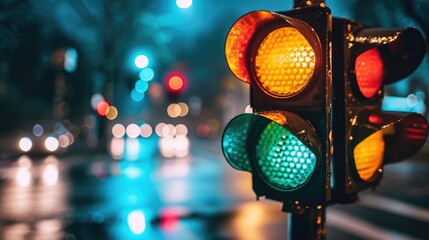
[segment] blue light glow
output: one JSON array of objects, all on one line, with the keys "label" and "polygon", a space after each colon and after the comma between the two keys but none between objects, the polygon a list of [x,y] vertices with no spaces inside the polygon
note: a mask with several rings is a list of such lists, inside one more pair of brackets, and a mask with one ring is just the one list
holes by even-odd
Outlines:
[{"label": "blue light glow", "polygon": [[[138,159],[140,152],[141,148],[140,144],[139,139],[133,138],[127,138],[125,142],[125,151],[126,159],[129,160],[134,161]],[[137,128],[139,131],[138,127]],[[138,134],[139,136],[139,133]]]},{"label": "blue light glow", "polygon": [[426,105],[424,102],[424,98],[420,96],[412,94],[411,94],[407,97],[386,96],[383,98],[382,105],[382,110],[386,111],[407,112],[414,112],[418,113],[425,114],[427,109]]},{"label": "blue light glow", "polygon": [[139,75],[140,79],[144,80],[145,81],[149,81],[153,79],[154,75],[154,71],[153,69],[148,67],[149,68],[144,68],[144,69],[140,71]]},{"label": "blue light glow", "polygon": [[139,102],[143,100],[145,95],[144,94],[144,93],[139,92],[135,89],[133,89],[131,93],[131,97],[134,101]]},{"label": "blue light glow", "polygon": [[139,168],[132,166],[130,166],[126,168],[123,171],[125,176],[130,179],[135,179],[139,178],[142,174],[142,172]]},{"label": "blue light glow", "polygon": [[144,93],[148,90],[148,86],[149,86],[148,82],[145,81],[140,79],[141,80],[138,80],[135,84],[135,90],[140,93]]},{"label": "blue light glow", "polygon": [[72,48],[68,48],[65,53],[64,68],[66,71],[70,73],[75,71],[77,67],[78,55],[76,49]]}]

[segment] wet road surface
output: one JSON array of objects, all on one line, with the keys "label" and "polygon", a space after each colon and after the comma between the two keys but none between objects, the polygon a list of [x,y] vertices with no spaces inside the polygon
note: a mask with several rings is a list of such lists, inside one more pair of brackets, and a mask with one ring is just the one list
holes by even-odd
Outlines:
[{"label": "wet road surface", "polygon": [[[270,200],[256,201],[251,188],[250,174],[236,171],[225,162],[216,141],[192,144],[190,156],[179,158],[163,158],[155,151],[144,151],[136,157],[118,160],[107,154],[76,154],[61,156],[21,156],[0,160],[0,239],[257,239],[287,239],[287,214],[280,212],[281,204]],[[424,161],[427,156],[421,154],[412,161],[407,161],[386,167],[382,185],[375,191],[367,191],[361,194],[361,200],[358,204],[329,206],[327,213],[328,239],[429,239],[429,164]]]}]

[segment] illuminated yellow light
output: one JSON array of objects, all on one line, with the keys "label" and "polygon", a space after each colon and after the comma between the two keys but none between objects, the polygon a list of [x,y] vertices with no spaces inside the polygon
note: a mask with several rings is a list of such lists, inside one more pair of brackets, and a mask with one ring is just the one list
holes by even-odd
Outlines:
[{"label": "illuminated yellow light", "polygon": [[314,50],[304,36],[296,29],[292,27],[282,27],[270,32],[260,45],[255,58],[255,69],[258,80],[260,84],[267,92],[279,97],[289,97],[301,91],[308,83],[313,74],[315,67],[316,59]]},{"label": "illuminated yellow light", "polygon": [[383,131],[379,131],[374,133],[365,139],[356,146],[353,152],[355,161],[356,168],[359,175],[362,180],[366,181],[370,180],[381,166],[384,155],[384,145],[385,145],[383,137]]}]

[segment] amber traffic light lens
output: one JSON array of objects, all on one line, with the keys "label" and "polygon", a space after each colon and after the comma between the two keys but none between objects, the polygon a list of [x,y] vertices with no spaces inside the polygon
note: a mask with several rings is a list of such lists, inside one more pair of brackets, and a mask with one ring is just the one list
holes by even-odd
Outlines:
[{"label": "amber traffic light lens", "polygon": [[279,97],[290,97],[301,91],[308,83],[313,74],[315,67],[316,59],[314,50],[304,36],[296,28],[290,27],[280,27],[269,33],[259,46],[255,59],[255,70],[257,79],[264,90],[273,95]]},{"label": "amber traffic light lens", "polygon": [[358,144],[356,146],[353,151],[354,158],[357,171],[360,178],[365,181],[370,181],[374,176],[379,168],[381,167],[384,156],[385,144],[382,131],[377,131],[368,137]]},{"label": "amber traffic light lens", "polygon": [[373,48],[359,55],[356,59],[355,64],[356,78],[359,89],[365,98],[373,98],[379,90],[383,82],[384,76],[384,65],[382,57],[378,49],[377,48]]}]

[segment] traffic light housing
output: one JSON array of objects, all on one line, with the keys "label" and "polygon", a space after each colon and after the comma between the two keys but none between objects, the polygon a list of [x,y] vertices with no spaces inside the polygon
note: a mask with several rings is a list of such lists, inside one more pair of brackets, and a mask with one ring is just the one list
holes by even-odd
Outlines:
[{"label": "traffic light housing", "polygon": [[418,30],[413,28],[399,29],[371,28],[347,19],[341,19],[333,18],[333,141],[334,145],[333,164],[333,202],[352,202],[356,200],[358,191],[368,188],[375,188],[381,180],[384,165],[393,162],[404,160],[418,151],[425,143],[428,133],[428,122],[422,115],[414,113],[403,113],[385,112],[381,110],[381,104],[384,94],[384,85],[395,82],[409,75],[418,67],[426,52],[424,38]]},{"label": "traffic light housing", "polygon": [[323,6],[298,8],[290,11],[282,12],[255,11],[242,16],[231,28],[226,39],[225,50],[227,63],[236,77],[250,85],[250,102],[254,113],[236,116],[226,127],[222,140],[222,146],[225,157],[232,167],[252,173],[253,190],[257,195],[282,202],[284,211],[300,213],[310,208],[314,209],[326,205],[330,201],[331,153],[331,139],[329,135],[331,131],[331,38],[332,22],[330,9]]}]

